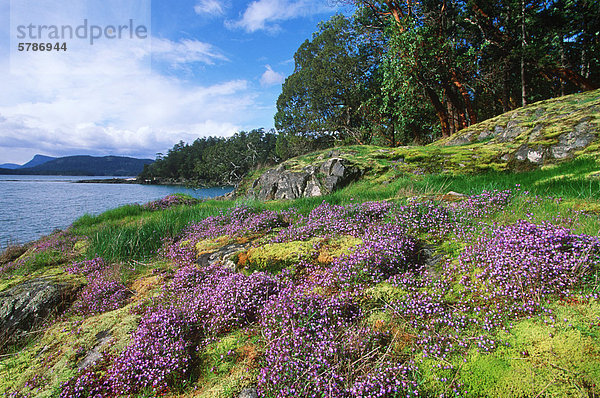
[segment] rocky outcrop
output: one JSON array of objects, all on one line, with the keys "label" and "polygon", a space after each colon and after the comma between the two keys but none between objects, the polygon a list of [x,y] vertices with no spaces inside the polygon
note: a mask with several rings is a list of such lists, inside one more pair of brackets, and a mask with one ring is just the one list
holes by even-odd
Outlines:
[{"label": "rocky outcrop", "polygon": [[111,341],[111,335],[109,330],[105,330],[96,334],[95,338],[96,340],[96,345],[92,349],[87,352],[85,356],[77,365],[78,369],[81,370],[85,369],[96,364],[102,357],[100,350],[105,346]]},{"label": "rocky outcrop", "polygon": [[573,158],[588,148],[596,148],[600,143],[600,90],[544,101],[526,106],[485,121],[461,131],[441,143],[447,146],[458,146],[470,144],[481,144],[485,146],[501,145],[507,149],[502,155],[501,160],[508,163],[509,169],[516,170],[536,168],[541,165]]},{"label": "rocky outcrop", "polygon": [[41,278],[36,278],[19,284],[5,291],[0,293],[0,352],[9,344],[15,343],[28,332],[45,320],[51,314],[60,312],[70,305],[74,299],[79,286],[57,282]]},{"label": "rocky outcrop", "polygon": [[325,195],[343,187],[360,178],[364,171],[343,158],[333,157],[319,164],[309,165],[300,170],[287,170],[285,164],[269,170],[254,181],[248,196],[261,200],[292,199]]},{"label": "rocky outcrop", "polygon": [[213,251],[199,254],[196,263],[202,266],[208,266],[213,265],[218,262],[224,267],[231,270],[236,270],[236,264],[233,260],[235,255],[246,250],[250,245],[250,243],[240,244],[242,243],[231,243]]}]

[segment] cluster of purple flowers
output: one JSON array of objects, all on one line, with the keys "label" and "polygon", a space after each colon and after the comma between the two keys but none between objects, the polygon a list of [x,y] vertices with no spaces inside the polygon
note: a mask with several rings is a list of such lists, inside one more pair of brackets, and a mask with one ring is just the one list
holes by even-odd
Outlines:
[{"label": "cluster of purple flowers", "polygon": [[520,190],[518,188],[515,190],[501,190],[483,191],[481,194],[468,196],[465,200],[456,203],[455,208],[464,211],[469,219],[477,218],[490,215],[503,209],[508,205],[509,205],[516,193]]},{"label": "cluster of purple flowers", "polygon": [[286,228],[282,229],[272,240],[274,242],[284,242],[296,240],[307,240],[315,236],[326,237],[334,237],[342,235],[360,236],[364,233],[365,229],[384,220],[393,206],[390,202],[369,202],[347,206],[333,205],[324,202],[314,209],[307,216],[299,215],[295,215],[294,222],[289,224]]},{"label": "cluster of purple flowers", "polygon": [[117,280],[115,274],[105,262],[102,258],[97,258],[72,264],[66,271],[70,273],[84,275],[88,281],[87,285],[81,290],[71,308],[72,313],[82,315],[91,315],[114,310],[120,308],[125,305],[131,293],[124,284]]},{"label": "cluster of purple flowers", "polygon": [[[29,249],[29,252],[35,254],[37,253],[50,252],[64,257],[66,254],[70,253],[78,238],[68,230],[64,231],[58,231],[44,237],[33,243]],[[0,275],[8,273],[21,267],[26,266],[28,262],[32,261],[29,255],[7,263],[0,267]]]},{"label": "cluster of purple flowers", "polygon": [[397,358],[380,363],[381,358],[385,357],[389,336],[357,326],[364,313],[348,294],[328,296],[304,292],[293,287],[288,287],[266,305],[261,314],[261,324],[266,342],[266,350],[258,382],[259,392],[266,396],[289,397],[293,396],[304,397],[385,397],[401,393],[405,396],[411,396],[416,389],[416,383],[411,376],[416,367]]},{"label": "cluster of purple flowers", "polygon": [[238,206],[217,216],[208,217],[199,223],[192,224],[183,231],[179,238],[164,245],[163,255],[178,264],[192,265],[196,259],[195,244],[202,240],[221,237],[238,238],[255,235],[259,233],[266,234],[275,228],[287,225],[296,218],[296,213],[292,211],[285,211],[281,212],[267,211],[258,212],[246,206]]},{"label": "cluster of purple flowers", "polygon": [[[247,276],[229,271],[219,266],[208,267],[200,269],[188,266],[181,266],[161,295],[153,300],[154,304],[138,308],[142,317],[129,345],[110,364],[102,363],[107,369],[101,382],[94,379],[93,388],[102,390],[104,394],[118,396],[138,393],[144,390],[159,393],[168,391],[175,386],[181,386],[197,358],[197,351],[212,339],[256,321],[258,312],[270,296],[279,292],[279,283],[275,277],[260,272]],[[89,371],[79,375],[70,384],[84,387],[90,375]]]},{"label": "cluster of purple flowers", "polygon": [[143,208],[152,211],[162,210],[167,209],[171,207],[183,205],[194,205],[200,202],[195,198],[178,195],[169,195],[159,200],[149,202],[143,205]]},{"label": "cluster of purple flowers", "polygon": [[496,337],[499,330],[510,328],[511,321],[551,312],[543,306],[549,301],[572,296],[582,286],[592,264],[598,264],[600,257],[600,241],[595,237],[575,235],[566,229],[549,224],[536,225],[526,221],[520,221],[513,225],[496,228],[493,234],[483,236],[474,244],[466,248],[459,257],[458,262],[446,262],[440,273],[432,273],[425,269],[407,272],[390,278],[390,283],[406,292],[402,298],[384,304],[399,319],[405,320],[418,337],[414,343],[421,348],[423,356],[444,359],[453,354],[462,353],[474,345],[482,352],[492,351],[502,342]]},{"label": "cluster of purple flowers", "polygon": [[41,239],[34,244],[33,248],[40,251],[47,250],[54,250],[62,252],[67,252],[71,249],[78,239],[77,236],[73,235],[68,229],[64,231],[58,231],[52,234]]}]

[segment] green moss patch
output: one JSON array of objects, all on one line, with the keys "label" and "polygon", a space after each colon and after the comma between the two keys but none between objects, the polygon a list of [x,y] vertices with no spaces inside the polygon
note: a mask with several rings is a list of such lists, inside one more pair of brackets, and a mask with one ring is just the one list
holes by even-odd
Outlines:
[{"label": "green moss patch", "polygon": [[238,256],[238,265],[247,272],[260,271],[265,271],[278,272],[285,268],[292,268],[302,260],[309,260],[313,259],[322,263],[329,263],[335,258],[349,252],[353,246],[354,247],[362,243],[361,239],[348,236],[343,236],[333,239],[315,238],[305,241],[293,241],[282,243],[270,243],[260,246],[251,248],[245,253]]},{"label": "green moss patch", "polygon": [[55,323],[47,327],[42,335],[34,339],[24,348],[16,354],[5,357],[0,360],[0,395],[5,396],[9,395],[11,391],[18,391],[22,394],[29,393],[37,397],[49,397],[58,396],[61,385],[77,373],[79,364],[90,350],[98,345],[98,337],[104,335],[110,336],[110,342],[97,348],[99,352],[107,351],[113,354],[119,353],[129,341],[129,335],[137,326],[139,316],[129,313],[131,305],[121,309],[90,317],[84,320],[77,317]]},{"label": "green moss patch", "polygon": [[580,397],[597,396],[600,391],[600,306],[596,300],[585,303],[563,303],[554,306],[555,322],[549,320],[545,323],[540,321],[526,320],[520,321],[507,333],[503,333],[502,338],[507,344],[493,353],[487,354],[472,351],[460,372],[460,376],[470,396],[519,397],[544,396],[551,397]]},{"label": "green moss patch", "polygon": [[186,395],[207,398],[217,398],[236,397],[242,389],[254,383],[258,374],[259,347],[256,342],[256,338],[243,331],[236,331],[207,346],[200,355],[199,379],[195,387]]}]

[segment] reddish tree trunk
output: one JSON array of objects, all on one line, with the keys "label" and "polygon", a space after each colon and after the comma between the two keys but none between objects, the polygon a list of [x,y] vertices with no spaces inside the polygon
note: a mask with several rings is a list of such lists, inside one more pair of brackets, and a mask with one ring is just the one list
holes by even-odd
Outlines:
[{"label": "reddish tree trunk", "polygon": [[599,88],[599,87],[588,79],[569,68],[561,68],[558,67],[546,69],[546,72],[559,78],[562,80],[571,82],[572,83],[580,88],[585,91],[592,90]]},{"label": "reddish tree trunk", "polygon": [[473,109],[471,100],[468,92],[464,86],[458,78],[456,71],[452,71],[452,80],[454,84],[457,88],[462,97],[465,104],[466,111],[468,115],[469,125],[476,124],[477,122],[477,117]]},{"label": "reddish tree trunk", "polygon": [[426,94],[434,107],[437,116],[440,122],[441,131],[444,138],[450,136],[450,130],[448,114],[447,112],[435,91],[425,84],[423,84]]}]

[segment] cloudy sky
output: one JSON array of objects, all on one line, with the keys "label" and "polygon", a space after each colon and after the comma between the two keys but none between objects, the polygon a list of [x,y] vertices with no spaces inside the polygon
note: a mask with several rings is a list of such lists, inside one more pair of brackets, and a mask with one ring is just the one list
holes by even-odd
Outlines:
[{"label": "cloudy sky", "polygon": [[[0,0],[0,163],[25,163],[36,154],[63,156],[80,154],[99,155],[119,155],[154,158],[157,152],[165,152],[180,140],[187,142],[206,136],[228,136],[237,131],[272,127],[276,100],[284,80],[293,70],[293,55],[298,46],[316,30],[318,23],[336,13],[350,11],[326,0],[63,0]],[[37,51],[18,51],[19,43],[67,43],[67,50]]]}]

